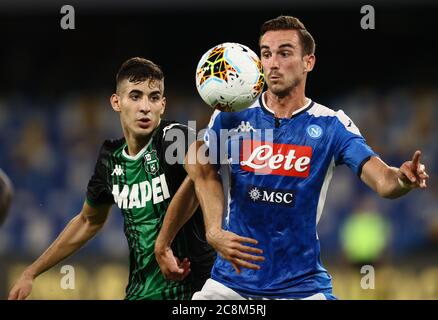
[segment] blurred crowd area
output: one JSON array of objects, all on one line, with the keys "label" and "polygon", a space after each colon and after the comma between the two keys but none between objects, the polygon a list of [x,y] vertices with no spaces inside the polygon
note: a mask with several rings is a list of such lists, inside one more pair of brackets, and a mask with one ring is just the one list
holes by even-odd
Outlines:
[{"label": "blurred crowd area", "polygon": [[[419,269],[408,266],[399,266],[383,265],[374,269],[374,279],[369,284],[365,274],[361,273],[361,269],[350,267],[328,264],[327,267],[333,278],[333,293],[339,299],[346,300],[361,299],[359,300],[405,299],[416,300],[420,299],[429,300],[438,298],[438,268],[429,266]],[[73,258],[63,266],[69,266],[72,271],[68,273],[62,271],[62,266],[54,267],[35,280],[32,292],[28,299],[33,300],[73,300],[97,299],[102,300],[120,300],[124,298],[128,275],[128,267],[126,263],[120,262],[110,262],[99,259],[93,262],[87,261],[75,262]],[[11,288],[25,267],[25,262],[10,264],[5,274],[0,275],[0,279],[4,279],[0,284],[0,289],[7,288]],[[1,299],[9,291],[5,289],[0,294]],[[66,287],[66,276],[69,277],[70,285]]]},{"label": "blurred crowd area", "polygon": [[[429,268],[438,264],[437,250],[438,246],[438,185],[434,180],[438,171],[438,125],[438,91],[433,89],[393,89],[383,92],[362,88],[326,101],[311,96],[315,101],[335,109],[343,109],[357,125],[370,146],[390,165],[399,166],[419,148],[431,179],[427,191],[415,190],[402,199],[394,200],[381,199],[371,191],[346,167],[338,167],[335,171],[318,229],[319,237],[321,241],[323,261],[338,267],[342,264],[381,263],[396,265],[397,261],[417,262]],[[8,269],[2,276],[0,290],[6,290],[17,267],[16,263],[25,264],[33,260],[43,252],[67,224],[80,210],[84,201],[88,181],[92,174],[100,146],[104,140],[122,137],[118,114],[111,109],[107,92],[90,96],[71,95],[60,100],[36,101],[24,96],[3,96],[0,101],[0,167],[10,176],[15,188],[13,203],[7,220],[0,230],[0,258],[3,267]],[[109,220],[101,232],[82,249],[73,259],[103,259],[107,262],[118,261],[128,267],[128,250],[123,232],[123,221],[120,211],[113,207]],[[196,120],[197,131],[205,127],[213,111],[198,98],[169,93],[165,118],[179,121],[187,124],[189,120]],[[125,275],[127,269],[122,269],[120,274]]]}]

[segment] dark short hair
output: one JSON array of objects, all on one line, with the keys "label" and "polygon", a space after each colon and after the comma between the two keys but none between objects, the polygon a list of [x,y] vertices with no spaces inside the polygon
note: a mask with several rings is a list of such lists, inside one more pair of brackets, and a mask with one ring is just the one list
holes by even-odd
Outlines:
[{"label": "dark short hair", "polygon": [[116,86],[118,87],[121,81],[126,79],[130,82],[136,83],[145,81],[148,79],[161,81],[165,78],[163,72],[159,66],[153,62],[147,59],[140,57],[134,57],[125,61],[121,66],[116,76]]},{"label": "dark short hair", "polygon": [[302,22],[298,18],[291,16],[285,16],[281,15],[274,19],[267,21],[262,25],[260,35],[260,39],[267,31],[288,30],[297,30],[298,32],[301,43],[303,50],[303,55],[315,54],[315,42],[312,36],[307,30]]}]

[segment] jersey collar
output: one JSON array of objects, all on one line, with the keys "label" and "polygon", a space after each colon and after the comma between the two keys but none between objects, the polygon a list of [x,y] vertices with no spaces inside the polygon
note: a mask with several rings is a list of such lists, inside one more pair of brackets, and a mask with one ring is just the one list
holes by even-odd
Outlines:
[{"label": "jersey collar", "polygon": [[123,148],[122,152],[123,158],[124,156],[127,160],[131,160],[133,161],[138,160],[149,146],[151,144],[152,140],[153,137],[151,137],[147,144],[135,155],[133,156],[131,156],[126,152],[127,144],[125,141],[125,145]]},{"label": "jersey collar", "polygon": [[155,135],[159,129],[161,124],[161,120],[163,120],[160,118],[157,126],[154,130],[149,140],[143,148],[134,156],[130,156],[126,151],[127,144],[125,138],[125,145],[123,148],[122,152],[122,156],[129,160],[130,160],[134,161],[139,159],[146,149],[148,148],[152,141]]},{"label": "jersey collar", "polygon": [[[312,107],[313,107],[314,103],[310,98],[307,98],[308,100],[306,104],[302,107],[294,111],[291,117],[289,118],[292,118],[297,116],[302,113],[306,112],[308,110]],[[266,92],[265,92],[260,96],[259,101],[260,105],[263,111],[268,114],[275,117],[275,112],[266,105],[264,99]]]}]

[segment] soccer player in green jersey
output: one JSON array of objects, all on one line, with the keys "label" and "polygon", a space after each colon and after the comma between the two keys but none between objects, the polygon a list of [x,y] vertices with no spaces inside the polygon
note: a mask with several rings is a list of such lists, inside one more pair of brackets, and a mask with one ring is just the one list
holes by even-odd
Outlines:
[{"label": "soccer player in green jersey", "polygon": [[[202,214],[199,210],[193,186],[184,169],[183,162],[190,141],[195,141],[195,132],[182,124],[161,119],[166,103],[164,95],[164,76],[160,67],[148,60],[141,58],[131,58],[122,64],[116,78],[116,92],[110,98],[112,108],[119,113],[124,137],[118,140],[107,140],[102,145],[93,175],[88,184],[86,198],[81,212],[71,220],[64,230],[46,251],[32,264],[26,269],[10,292],[9,299],[24,299],[31,293],[33,281],[36,277],[75,252],[97,233],[103,226],[111,207],[114,203],[121,209],[124,219],[124,228],[130,251],[130,268],[129,281],[126,290],[126,299],[190,299],[193,293],[200,289],[210,274],[211,267],[215,258],[215,251],[206,243]],[[181,281],[166,280],[161,273],[154,254],[154,245],[169,204],[175,194],[188,204],[184,207],[190,217],[172,243],[172,252],[176,257],[176,262],[181,273],[176,278]],[[181,147],[184,152],[174,155]],[[175,140],[178,135],[184,139]]]}]

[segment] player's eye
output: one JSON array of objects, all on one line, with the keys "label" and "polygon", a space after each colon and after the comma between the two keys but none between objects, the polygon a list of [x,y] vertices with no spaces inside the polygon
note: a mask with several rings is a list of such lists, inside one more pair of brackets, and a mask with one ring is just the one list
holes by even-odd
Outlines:
[{"label": "player's eye", "polygon": [[280,55],[283,57],[289,57],[292,53],[289,51],[283,51],[279,53],[281,54]]},{"label": "player's eye", "polygon": [[160,100],[160,95],[152,95],[150,99],[152,100],[150,101],[156,102]]},{"label": "player's eye", "polygon": [[261,54],[263,58],[267,59],[271,56],[270,52],[266,51],[265,52],[261,52],[263,53]]},{"label": "player's eye", "polygon": [[140,95],[138,94],[134,94],[136,93],[132,94],[131,93],[130,98],[134,101],[136,101],[140,99]]}]

